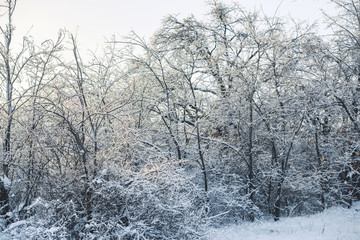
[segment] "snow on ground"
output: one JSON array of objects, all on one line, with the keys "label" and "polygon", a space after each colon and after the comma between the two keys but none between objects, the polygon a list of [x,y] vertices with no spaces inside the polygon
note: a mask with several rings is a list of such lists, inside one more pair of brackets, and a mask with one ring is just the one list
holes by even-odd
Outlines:
[{"label": "snow on ground", "polygon": [[217,229],[213,229],[211,233],[210,239],[215,240],[360,240],[360,202],[356,202],[351,209],[347,209],[340,207],[335,207],[328,209],[321,213],[309,216],[305,216],[289,218],[282,218],[279,222],[269,221],[261,221],[253,223],[248,223]]}]

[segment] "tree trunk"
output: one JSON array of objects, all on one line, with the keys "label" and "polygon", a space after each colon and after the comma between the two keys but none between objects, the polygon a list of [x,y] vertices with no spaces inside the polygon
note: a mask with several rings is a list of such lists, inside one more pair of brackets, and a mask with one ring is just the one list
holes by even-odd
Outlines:
[{"label": "tree trunk", "polygon": [[277,187],[277,193],[276,200],[274,206],[275,207],[274,210],[274,221],[278,221],[280,219],[281,211],[281,205],[282,185],[282,181],[284,180],[280,180]]}]

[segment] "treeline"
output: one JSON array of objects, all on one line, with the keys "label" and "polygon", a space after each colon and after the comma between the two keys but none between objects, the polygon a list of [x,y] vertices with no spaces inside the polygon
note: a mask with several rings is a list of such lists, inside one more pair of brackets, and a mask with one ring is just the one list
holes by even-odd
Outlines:
[{"label": "treeline", "polygon": [[208,18],[203,22],[192,16],[181,20],[174,16],[165,18],[161,27],[148,42],[134,33],[120,40],[112,39],[107,42],[101,54],[94,54],[90,60],[83,61],[75,36],[60,30],[58,39],[46,41],[37,46],[30,37],[24,37],[21,49],[14,49],[12,41],[14,27],[12,21],[17,0],[5,0],[1,7],[8,22],[1,27],[0,59],[1,79],[0,121],[2,142],[0,194],[1,236],[29,239],[98,239],[189,239],[206,238],[208,228],[271,217],[278,221],[280,217],[314,213],[336,204],[344,204],[350,207],[353,200],[360,200],[359,171],[360,148],[359,144],[360,122],[360,0],[331,0],[332,4],[338,7],[338,17],[325,16],[332,30],[330,36],[320,36],[314,26],[295,23],[287,19],[263,16],[257,12],[249,12],[236,5],[226,5],[217,1],[210,1]]}]

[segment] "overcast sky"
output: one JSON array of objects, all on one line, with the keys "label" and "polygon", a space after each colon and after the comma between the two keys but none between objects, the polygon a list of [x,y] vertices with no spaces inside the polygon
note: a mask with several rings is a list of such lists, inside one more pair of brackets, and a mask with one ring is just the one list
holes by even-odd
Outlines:
[{"label": "overcast sky", "polygon": [[[209,10],[206,5],[204,0],[18,0],[17,8],[14,16],[16,28],[16,39],[30,31],[30,35],[34,36],[36,42],[40,42],[50,38],[55,39],[59,29],[64,28],[78,35],[78,39],[82,48],[93,48],[104,42],[105,37],[109,38],[113,35],[125,35],[133,30],[141,36],[148,37],[161,25],[161,21],[167,14],[180,14],[181,18],[193,14],[199,19],[204,18],[204,14]],[[334,13],[333,5],[329,5],[328,0],[226,0],[222,1],[228,3],[237,2],[245,8],[249,10],[262,8],[267,15],[273,16],[278,8],[277,16],[285,16],[292,15],[294,18],[312,21],[321,18],[321,8],[330,13]]]}]

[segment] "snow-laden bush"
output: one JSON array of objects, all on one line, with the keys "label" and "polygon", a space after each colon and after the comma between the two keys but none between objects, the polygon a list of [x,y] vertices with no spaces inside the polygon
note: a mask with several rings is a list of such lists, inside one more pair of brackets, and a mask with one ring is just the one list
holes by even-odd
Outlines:
[{"label": "snow-laden bush", "polygon": [[[83,201],[75,193],[69,194],[70,189],[63,189],[64,198],[55,200],[39,198],[25,209],[24,219],[16,221],[7,228],[4,233],[8,238],[15,237],[19,239],[47,239],[60,238],[103,239],[195,239],[202,236],[205,225],[203,219],[204,208],[200,207],[202,195],[201,191],[181,169],[168,164],[143,168],[139,173],[128,169],[104,169],[92,182],[92,195],[91,200],[92,212],[90,220],[86,213]],[[79,194],[82,189],[78,189]]]},{"label": "snow-laden bush", "polygon": [[119,237],[119,239],[195,239],[201,232],[201,209],[196,207],[201,192],[199,188],[191,183],[191,179],[184,174],[182,169],[177,169],[167,165],[162,165],[150,168],[145,168],[140,172],[135,172],[128,170],[104,170],[100,176],[93,181],[95,190],[93,198],[94,211],[93,212],[93,218],[86,227],[89,229],[86,237],[90,239],[99,236]]},{"label": "snow-laden bush", "polygon": [[226,169],[226,170],[218,168],[217,171],[213,170],[210,175],[211,185],[208,194],[208,200],[209,214],[208,216],[211,220],[211,224],[216,227],[219,226],[232,224],[250,220],[258,219],[262,217],[261,211],[255,203],[250,199],[250,195],[247,191],[246,179],[239,175]]},{"label": "snow-laden bush", "polygon": [[25,210],[27,216],[21,220],[15,216],[14,222],[7,227],[2,233],[2,239],[65,239],[71,237],[71,231],[67,228],[67,224],[71,219],[71,215],[76,213],[74,205],[70,202],[50,201],[45,200],[39,197],[29,206]]}]

